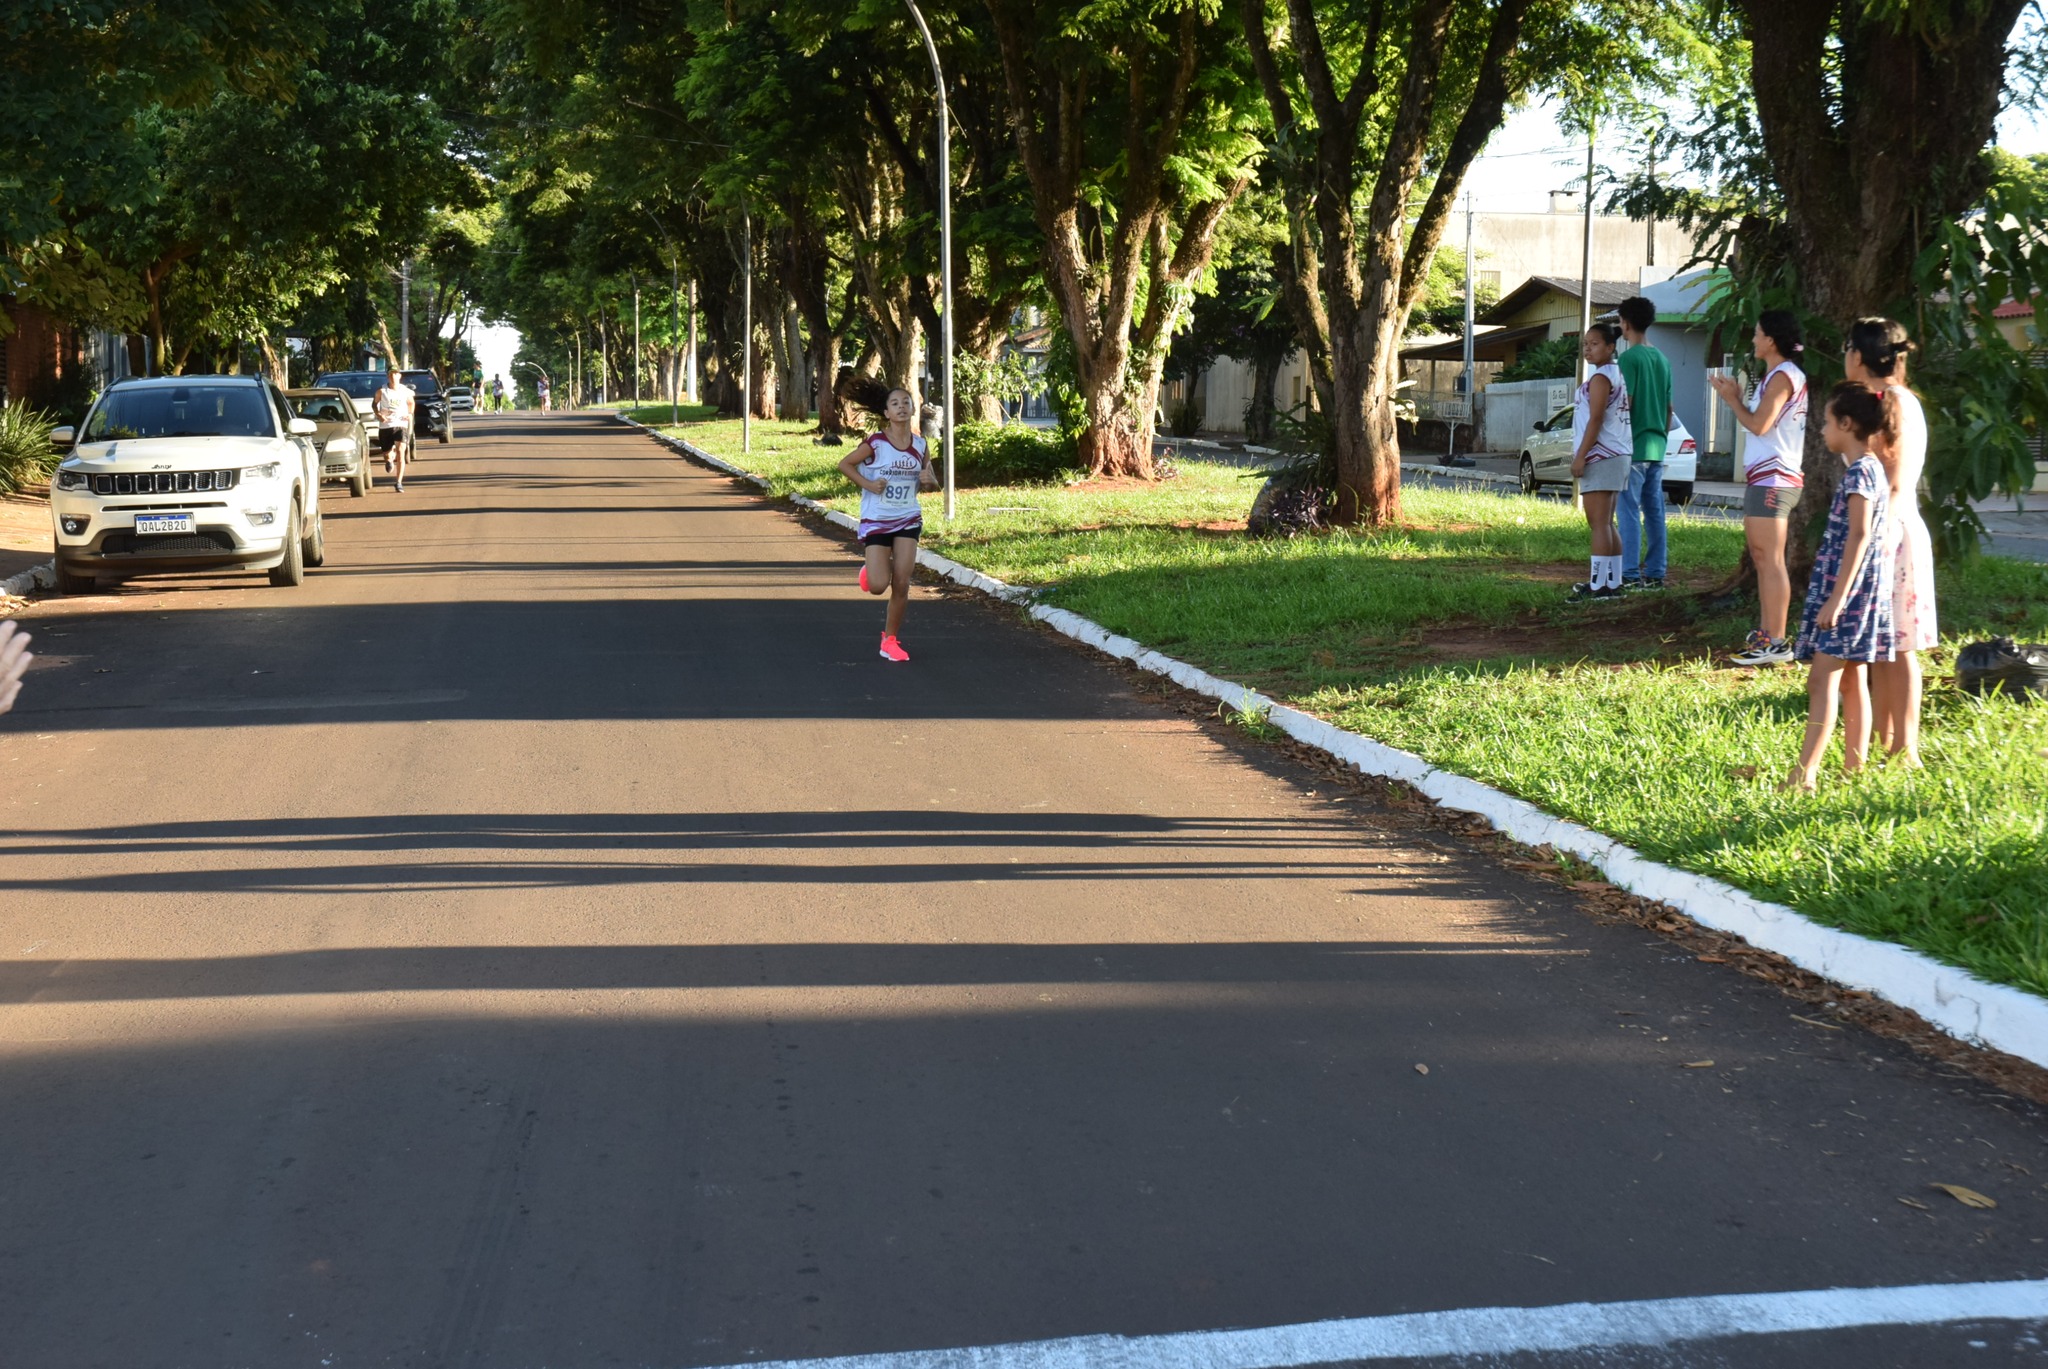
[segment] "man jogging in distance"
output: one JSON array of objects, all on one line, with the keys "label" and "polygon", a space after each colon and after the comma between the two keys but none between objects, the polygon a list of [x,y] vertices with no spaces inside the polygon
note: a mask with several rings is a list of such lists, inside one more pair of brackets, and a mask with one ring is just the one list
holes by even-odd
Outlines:
[{"label": "man jogging in distance", "polygon": [[404,384],[400,370],[393,369],[388,372],[388,384],[377,391],[373,399],[373,411],[379,426],[379,444],[387,473],[395,473],[395,492],[404,493],[404,477],[415,410],[415,393]]},{"label": "man jogging in distance", "polygon": [[1622,587],[1625,591],[1663,589],[1667,568],[1666,502],[1662,477],[1672,413],[1672,379],[1668,359],[1646,340],[1647,329],[1655,323],[1656,309],[1651,300],[1639,295],[1624,300],[1617,309],[1627,348],[1618,354],[1617,363],[1623,376],[1633,438],[1633,452],[1627,482],[1616,503],[1623,557]]}]

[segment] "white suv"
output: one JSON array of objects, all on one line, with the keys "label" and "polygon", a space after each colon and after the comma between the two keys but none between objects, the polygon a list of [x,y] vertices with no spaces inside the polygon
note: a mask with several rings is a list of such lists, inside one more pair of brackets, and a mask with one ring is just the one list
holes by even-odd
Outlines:
[{"label": "white suv", "polygon": [[90,593],[100,573],[119,576],[235,567],[268,570],[272,585],[301,584],[305,568],[325,561],[314,423],[294,416],[282,394],[264,378],[246,376],[174,376],[118,380],[95,401],[80,429],[59,428],[51,435],[55,445],[72,449],[51,480],[51,503],[58,586],[65,594]]}]

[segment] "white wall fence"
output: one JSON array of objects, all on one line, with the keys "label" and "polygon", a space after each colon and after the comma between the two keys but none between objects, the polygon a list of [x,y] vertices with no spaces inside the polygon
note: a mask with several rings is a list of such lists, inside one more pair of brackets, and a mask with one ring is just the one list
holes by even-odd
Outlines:
[{"label": "white wall fence", "polygon": [[1517,453],[1535,424],[1571,402],[1571,382],[1563,378],[1510,382],[1496,382],[1478,392],[1480,433],[1479,451]]}]

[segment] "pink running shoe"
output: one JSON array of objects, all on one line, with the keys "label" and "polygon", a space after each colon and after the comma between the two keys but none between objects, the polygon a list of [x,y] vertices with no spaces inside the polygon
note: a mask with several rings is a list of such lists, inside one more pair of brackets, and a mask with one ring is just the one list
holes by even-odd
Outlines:
[{"label": "pink running shoe", "polygon": [[885,633],[881,638],[879,651],[882,658],[896,662],[907,662],[911,659],[896,637]]},{"label": "pink running shoe", "polygon": [[858,583],[860,590],[864,593],[870,592],[869,588],[868,571],[867,565],[863,564],[859,572]]}]

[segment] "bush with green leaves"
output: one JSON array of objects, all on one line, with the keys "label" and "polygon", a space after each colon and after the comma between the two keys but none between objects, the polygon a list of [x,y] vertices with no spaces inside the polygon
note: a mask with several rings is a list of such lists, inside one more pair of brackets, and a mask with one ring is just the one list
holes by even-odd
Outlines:
[{"label": "bush with green leaves", "polygon": [[1542,341],[1521,349],[1514,361],[1505,365],[1495,378],[1496,382],[1566,378],[1575,375],[1580,348],[1579,336],[1573,334]]},{"label": "bush with green leaves", "polygon": [[1030,427],[1019,423],[999,425],[971,422],[960,424],[956,430],[955,449],[961,480],[976,484],[1045,483],[1060,481],[1078,467],[1073,441],[1060,430]]},{"label": "bush with green leaves", "polygon": [[57,464],[58,455],[49,438],[55,421],[47,414],[18,400],[0,406],[0,493],[11,493],[45,480]]}]

